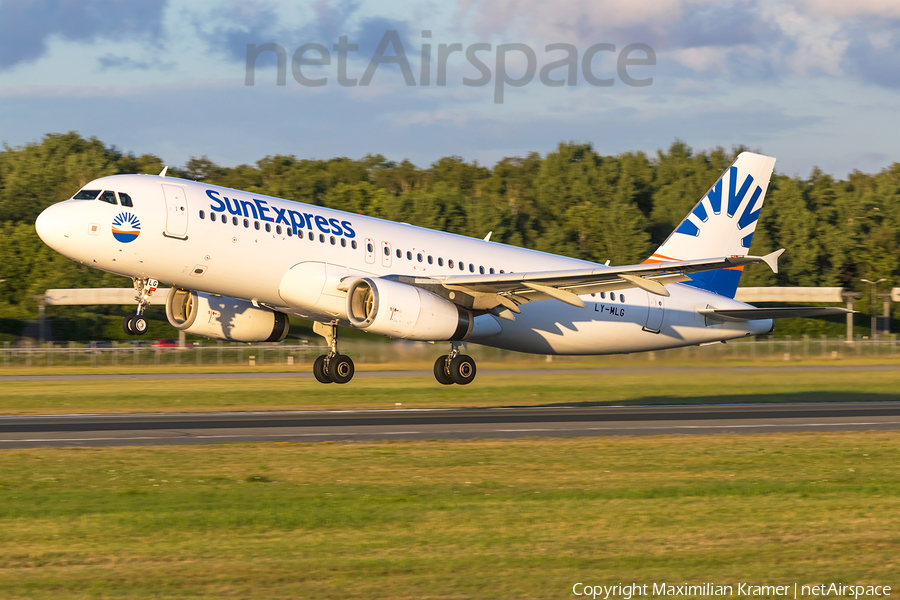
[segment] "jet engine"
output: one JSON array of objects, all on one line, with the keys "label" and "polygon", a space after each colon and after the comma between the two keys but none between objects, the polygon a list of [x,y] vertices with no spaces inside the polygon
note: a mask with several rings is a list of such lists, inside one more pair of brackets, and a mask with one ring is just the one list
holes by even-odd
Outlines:
[{"label": "jet engine", "polygon": [[472,332],[474,319],[471,312],[431,292],[407,284],[380,278],[362,278],[354,281],[348,289],[347,298],[347,313],[350,323],[355,327],[379,334],[395,338],[426,341],[463,340]]},{"label": "jet engine", "polygon": [[214,339],[235,342],[278,342],[285,338],[289,329],[288,315],[255,305],[248,301],[172,287],[168,295],[166,305],[167,318],[171,325],[182,331]]}]

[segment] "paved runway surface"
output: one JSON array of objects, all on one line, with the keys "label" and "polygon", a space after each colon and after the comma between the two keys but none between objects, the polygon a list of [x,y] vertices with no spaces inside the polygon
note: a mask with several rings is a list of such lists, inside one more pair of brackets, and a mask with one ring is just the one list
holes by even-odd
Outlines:
[{"label": "paved runway surface", "polygon": [[258,441],[302,442],[419,439],[513,438],[531,436],[552,437],[813,431],[877,430],[900,429],[900,402],[832,403],[800,404],[595,407],[573,406],[432,410],[330,411],[231,413],[76,415],[0,417],[0,448],[26,448],[50,446],[102,446],[199,444]]}]

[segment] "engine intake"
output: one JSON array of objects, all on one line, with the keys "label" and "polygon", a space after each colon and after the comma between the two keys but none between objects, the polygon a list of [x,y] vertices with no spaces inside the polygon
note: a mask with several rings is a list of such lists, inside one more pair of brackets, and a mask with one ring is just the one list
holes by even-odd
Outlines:
[{"label": "engine intake", "polygon": [[228,297],[212,295],[173,287],[168,294],[166,305],[166,312],[169,323],[181,331],[214,339],[236,342],[279,342],[285,338],[289,330],[289,322],[287,314],[256,306],[247,301]]},{"label": "engine intake", "polygon": [[395,338],[425,341],[463,340],[472,332],[474,319],[471,312],[431,292],[406,284],[380,278],[361,278],[352,283],[347,292],[347,313],[350,323],[358,328]]}]

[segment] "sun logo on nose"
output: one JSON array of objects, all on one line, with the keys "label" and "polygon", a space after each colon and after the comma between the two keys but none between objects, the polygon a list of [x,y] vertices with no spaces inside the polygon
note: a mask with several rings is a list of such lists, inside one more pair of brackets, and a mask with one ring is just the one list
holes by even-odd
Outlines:
[{"label": "sun logo on nose", "polygon": [[141,227],[139,219],[133,214],[129,212],[118,213],[112,222],[112,233],[116,240],[123,243],[128,243],[134,240],[139,236]]}]

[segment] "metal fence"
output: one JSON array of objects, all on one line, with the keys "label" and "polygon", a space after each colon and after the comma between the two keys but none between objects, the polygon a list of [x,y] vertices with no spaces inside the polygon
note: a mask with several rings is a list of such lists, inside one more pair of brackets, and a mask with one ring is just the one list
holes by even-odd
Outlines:
[{"label": "metal fence", "polygon": [[900,341],[894,333],[889,337],[873,340],[862,336],[849,343],[845,338],[801,336],[798,340],[786,335],[783,339],[772,336],[698,346],[692,346],[648,354],[650,360],[659,357],[692,360],[742,360],[747,361],[762,360],[829,359],[842,359],[872,357],[900,357]]},{"label": "metal fence", "polygon": [[[13,346],[7,341],[2,348],[1,367],[158,366],[162,365],[201,366],[283,366],[306,365],[328,350],[327,346],[300,344],[213,344],[179,347],[153,347],[111,343],[110,347],[93,347],[72,343],[65,347],[37,346]],[[804,336],[799,339],[769,337],[618,356],[619,360],[641,361],[670,360],[674,361],[836,359],[875,357],[900,357],[900,340],[894,334],[887,339],[870,340],[863,338],[848,342],[843,338],[814,337]],[[356,363],[417,363],[435,357],[445,350],[444,345],[397,341],[368,343],[352,342],[342,344],[342,351],[352,356]],[[556,361],[579,360],[580,357],[543,357],[471,345],[467,351],[478,359],[502,362],[527,361]]]},{"label": "metal fence", "polygon": [[176,347],[154,347],[112,343],[109,347],[95,347],[72,344],[66,347],[34,346],[12,347],[7,342],[3,350],[3,367],[105,366],[190,365],[293,365],[296,361],[312,360],[320,354],[327,352],[328,347],[307,345],[269,345],[265,344],[249,345],[216,345]]}]

